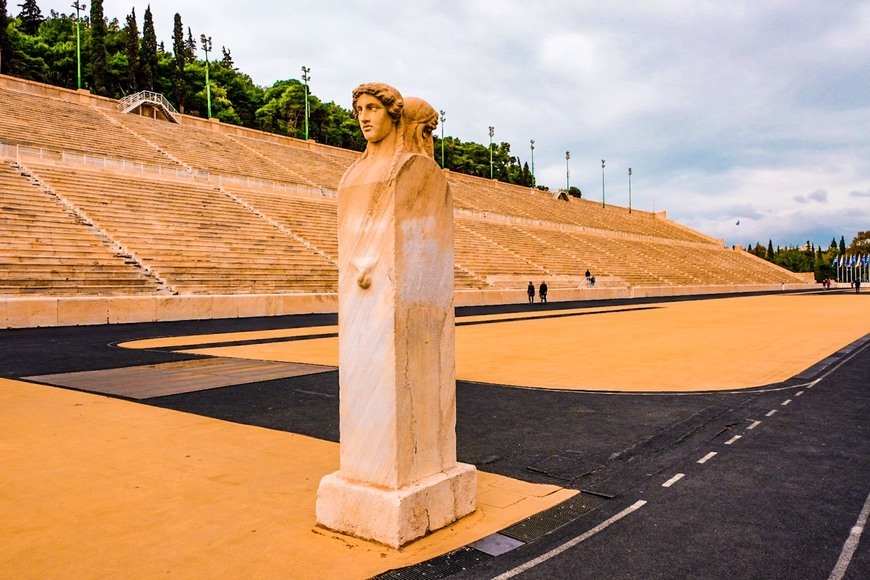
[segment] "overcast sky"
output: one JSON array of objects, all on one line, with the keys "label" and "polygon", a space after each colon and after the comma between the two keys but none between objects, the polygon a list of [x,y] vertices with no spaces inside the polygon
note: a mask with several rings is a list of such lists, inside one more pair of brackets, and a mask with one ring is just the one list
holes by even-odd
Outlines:
[{"label": "overcast sky", "polygon": [[[578,186],[586,199],[602,201],[602,158],[605,202],[628,206],[628,170],[631,166],[632,207],[667,212],[669,218],[734,244],[774,241],[775,246],[811,242],[827,246],[833,236],[845,235],[847,244],[858,230],[870,230],[870,4],[865,0],[659,0],[655,2],[564,0],[446,0],[366,1],[150,0],[158,36],[170,48],[174,13],[180,12],[185,28],[212,36],[217,58],[223,45],[230,49],[237,67],[263,87],[286,78],[300,78],[302,65],[310,67],[311,91],[320,98],[350,108],[350,93],[358,83],[381,80],[446,112],[445,134],[488,145],[488,126],[495,127],[494,142],[508,141],[522,162],[531,162],[530,140],[535,140],[534,165],[538,183],[555,187]],[[104,0],[105,16],[121,20],[135,7],[140,29],[147,1]],[[37,0],[42,11],[70,12],[70,0]]]}]

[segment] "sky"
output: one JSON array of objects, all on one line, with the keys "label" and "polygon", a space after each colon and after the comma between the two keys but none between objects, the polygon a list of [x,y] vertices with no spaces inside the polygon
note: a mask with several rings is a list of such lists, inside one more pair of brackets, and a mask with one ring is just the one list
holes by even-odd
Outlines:
[{"label": "sky", "polygon": [[[668,218],[735,245],[771,241],[777,246],[812,244],[825,246],[844,235],[847,245],[858,231],[870,230],[870,0],[658,0],[654,2],[571,0],[366,0],[246,0],[104,0],[105,15],[122,21],[134,6],[140,29],[147,4],[151,6],[159,39],[170,48],[174,14],[180,12],[185,29],[212,37],[217,58],[226,45],[237,67],[262,86],[301,75],[301,66],[310,67],[310,90],[322,100],[350,108],[352,88],[363,82],[378,81],[394,85],[403,95],[421,97],[446,114],[443,134],[488,145],[491,125],[496,143],[508,142],[521,162],[532,164],[532,139],[536,181],[553,189],[578,186],[586,199],[628,207],[630,167],[632,208],[667,212]],[[37,0],[42,12],[71,12],[69,0]]]}]

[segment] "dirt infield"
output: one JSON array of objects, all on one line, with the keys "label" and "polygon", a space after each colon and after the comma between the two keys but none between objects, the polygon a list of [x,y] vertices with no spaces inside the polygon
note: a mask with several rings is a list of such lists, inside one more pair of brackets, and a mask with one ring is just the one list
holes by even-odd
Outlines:
[{"label": "dirt infield", "polygon": [[[797,374],[865,334],[870,313],[870,300],[851,294],[802,294],[742,297],[666,303],[651,305],[534,312],[462,318],[457,320],[457,378],[461,380],[530,387],[579,390],[649,392],[677,392],[744,389],[781,381]],[[142,341],[125,345],[138,348],[175,347],[184,352],[219,356],[337,366],[337,327],[320,327],[288,331],[202,336],[192,338]],[[185,349],[184,345],[318,335],[326,337],[243,345]]]}]

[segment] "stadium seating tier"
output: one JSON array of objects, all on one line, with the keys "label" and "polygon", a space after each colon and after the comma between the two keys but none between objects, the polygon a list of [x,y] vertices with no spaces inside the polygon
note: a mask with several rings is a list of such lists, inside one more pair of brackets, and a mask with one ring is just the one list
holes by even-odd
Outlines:
[{"label": "stadium seating tier", "polygon": [[[90,103],[79,94],[57,91],[56,98],[0,85],[0,150],[7,159],[0,163],[0,198],[5,245],[0,255],[0,295],[222,294],[336,292],[337,282],[337,209],[335,194],[341,176],[357,155],[298,141],[181,116],[181,124],[109,110],[104,100]],[[794,283],[802,280],[789,272],[741,252],[723,248],[720,242],[655,214],[573,198],[561,199],[553,193],[447,172],[455,207],[455,283],[457,289],[524,288],[529,280],[550,282],[551,287],[576,287],[586,283],[582,272],[590,270],[606,286],[679,286]],[[124,163],[94,162],[102,158]]]}]

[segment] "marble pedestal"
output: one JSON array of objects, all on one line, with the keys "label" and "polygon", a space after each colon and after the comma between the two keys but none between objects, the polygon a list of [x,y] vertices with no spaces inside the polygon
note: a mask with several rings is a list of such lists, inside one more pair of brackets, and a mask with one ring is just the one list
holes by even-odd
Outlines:
[{"label": "marble pedestal", "polygon": [[400,155],[386,182],[354,179],[352,166],[339,189],[339,363],[340,385],[340,470],[322,479],[316,505],[317,523],[327,528],[397,547],[444,526],[476,510],[476,469],[456,461],[455,335],[453,304],[453,210],[446,179],[435,161],[422,155]]}]

